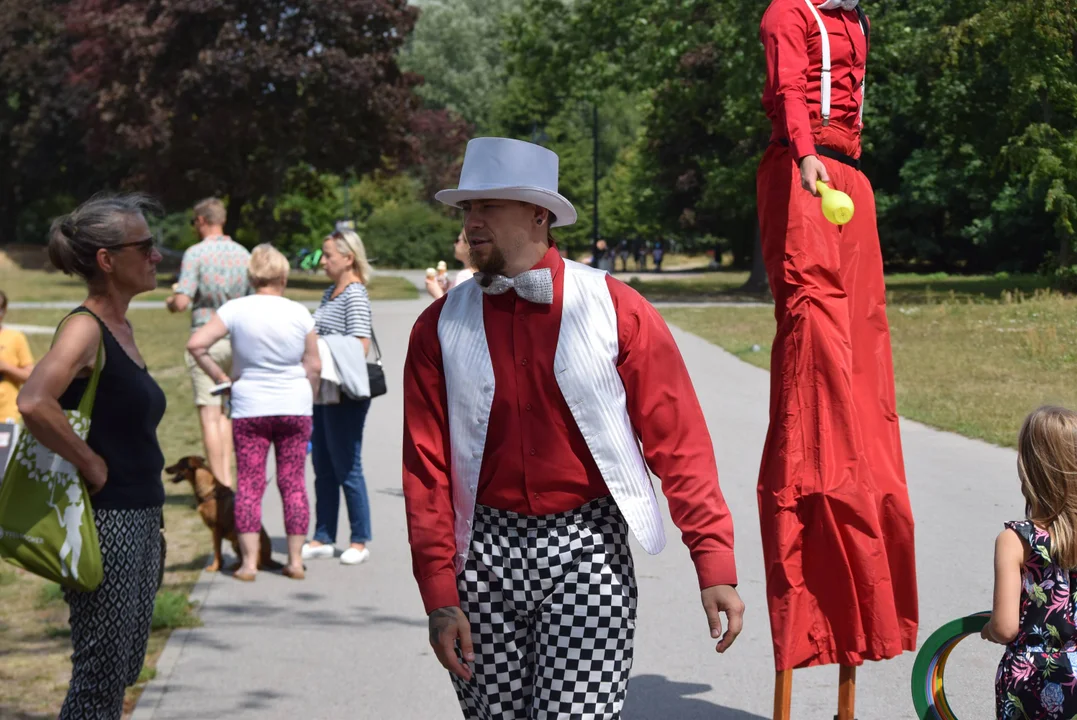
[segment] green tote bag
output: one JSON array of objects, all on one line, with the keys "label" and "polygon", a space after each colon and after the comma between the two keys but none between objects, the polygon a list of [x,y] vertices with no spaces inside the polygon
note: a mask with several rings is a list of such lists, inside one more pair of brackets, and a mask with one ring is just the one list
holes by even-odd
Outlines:
[{"label": "green tote bag", "polygon": [[[20,434],[0,487],[0,557],[30,572],[74,590],[91,591],[100,585],[103,575],[99,543],[88,493],[79,473],[72,464],[37,441],[28,430]],[[92,375],[77,410],[64,412],[72,428],[83,441],[87,437],[103,360],[103,341],[99,345]]]}]

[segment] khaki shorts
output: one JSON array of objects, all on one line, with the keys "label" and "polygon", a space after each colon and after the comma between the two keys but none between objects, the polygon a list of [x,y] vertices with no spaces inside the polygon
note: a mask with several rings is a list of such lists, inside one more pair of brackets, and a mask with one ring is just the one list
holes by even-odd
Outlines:
[{"label": "khaki shorts", "polygon": [[[213,396],[210,391],[216,384],[200,367],[189,352],[185,352],[185,363],[191,378],[193,391],[194,403],[197,407],[208,406],[217,406],[222,404],[222,396]],[[221,368],[225,373],[230,375],[232,367],[232,348],[229,338],[223,338],[210,347],[209,355]]]}]

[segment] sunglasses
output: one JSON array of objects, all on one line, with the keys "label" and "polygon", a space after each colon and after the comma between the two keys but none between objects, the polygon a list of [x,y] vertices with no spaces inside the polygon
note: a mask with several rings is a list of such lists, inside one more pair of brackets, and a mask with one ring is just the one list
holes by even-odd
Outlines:
[{"label": "sunglasses", "polygon": [[130,247],[136,248],[140,251],[147,257],[151,257],[156,248],[157,243],[155,237],[150,237],[143,240],[118,244],[110,247],[109,250],[119,250]]}]

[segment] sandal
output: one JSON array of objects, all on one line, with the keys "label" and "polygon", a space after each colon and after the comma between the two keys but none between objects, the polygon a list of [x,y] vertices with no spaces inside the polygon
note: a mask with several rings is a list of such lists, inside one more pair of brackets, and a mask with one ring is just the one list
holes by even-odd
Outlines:
[{"label": "sandal", "polygon": [[256,578],[256,573],[251,573],[245,572],[241,570],[237,570],[233,575],[234,578],[240,581],[245,582],[254,582]]},{"label": "sandal", "polygon": [[305,579],[305,568],[294,569],[290,566],[286,566],[281,570],[283,576],[296,580],[301,580]]}]

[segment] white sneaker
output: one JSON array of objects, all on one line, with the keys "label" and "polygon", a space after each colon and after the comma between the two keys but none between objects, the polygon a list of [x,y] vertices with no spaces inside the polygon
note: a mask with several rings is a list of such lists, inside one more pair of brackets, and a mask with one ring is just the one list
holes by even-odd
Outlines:
[{"label": "white sneaker", "polygon": [[345,565],[358,565],[368,560],[371,551],[367,548],[360,550],[353,547],[349,547],[342,554],[340,558],[340,562]]},{"label": "white sneaker", "polygon": [[313,559],[332,558],[335,554],[335,550],[334,546],[324,544],[315,546],[305,542],[300,553],[303,560]]}]

